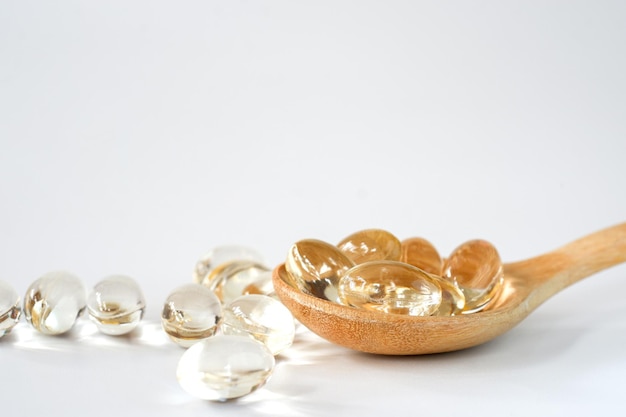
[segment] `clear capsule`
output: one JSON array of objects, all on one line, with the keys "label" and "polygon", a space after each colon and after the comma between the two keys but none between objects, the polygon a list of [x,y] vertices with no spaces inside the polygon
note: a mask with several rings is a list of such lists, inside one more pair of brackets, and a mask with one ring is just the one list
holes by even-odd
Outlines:
[{"label": "clear capsule", "polygon": [[492,244],[483,240],[473,240],[458,246],[444,262],[442,276],[459,287],[465,296],[465,304],[464,313],[472,313],[484,309],[497,293],[502,285],[503,277],[503,268],[499,254]]},{"label": "clear capsule", "polygon": [[442,291],[440,285],[427,273],[411,265],[395,261],[372,261],[353,267],[340,279],[338,289],[340,299],[343,304],[364,309],[396,314],[415,316],[429,316],[436,312],[442,301]]},{"label": "clear capsule", "polygon": [[224,319],[221,327],[223,334],[232,335],[250,336],[266,345],[274,356],[291,346],[295,335],[295,326],[294,319],[291,313],[279,300],[263,295],[244,295],[231,302],[224,310]]},{"label": "clear capsule", "polygon": [[3,281],[0,281],[0,337],[10,333],[13,328],[19,321],[21,314],[20,299],[16,291],[8,284]]},{"label": "clear capsule", "polygon": [[102,333],[115,336],[129,333],[137,326],[142,319],[145,307],[145,300],[139,285],[130,277],[122,275],[115,275],[104,278],[96,284],[87,299],[87,307],[90,318]]},{"label": "clear capsule", "polygon": [[401,254],[401,243],[396,236],[387,231],[380,229],[367,229],[352,234],[341,240],[337,246],[339,250],[356,264],[372,261],[388,260],[391,261],[399,261]]},{"label": "clear capsule", "polygon": [[25,318],[35,329],[44,334],[53,335],[63,334],[71,329],[85,308],[86,302],[86,291],[80,279],[71,273],[64,271],[56,271],[45,274],[30,285],[25,295],[23,309]]},{"label": "clear capsule", "polygon": [[465,307],[465,295],[456,285],[448,280],[443,278],[439,275],[429,274],[431,279],[437,283],[440,286],[442,294],[441,304],[439,306],[431,315],[436,316],[450,316],[460,314],[462,313]]},{"label": "clear capsule", "polygon": [[163,329],[174,342],[183,347],[189,347],[201,340],[213,336],[216,332],[223,315],[221,302],[210,289],[200,284],[191,283],[179,287],[171,292],[164,303],[161,318]]},{"label": "clear capsule", "polygon": [[285,265],[286,270],[292,280],[291,284],[301,291],[329,301],[338,302],[337,286],[340,278],[355,264],[336,247],[323,241],[314,239],[306,239],[297,242],[290,248]]},{"label": "clear capsule", "polygon": [[271,375],[275,365],[275,358],[265,345],[251,338],[231,335],[221,335],[200,342],[191,347],[182,355],[177,368],[177,379],[182,388],[190,394],[201,399],[219,401],[224,401],[244,396],[263,386]]},{"label": "clear capsule", "polygon": [[216,294],[223,304],[227,304],[236,298],[252,291],[269,291],[263,294],[269,295],[274,290],[271,281],[271,269],[264,265],[254,261],[242,260],[234,260],[222,264],[213,269],[205,278],[202,283],[210,289]]},{"label": "clear capsule", "polygon": [[253,261],[259,264],[265,264],[265,260],[263,256],[255,250],[244,246],[228,245],[215,247],[199,259],[195,266],[193,273],[194,282],[198,283],[202,283],[209,274],[218,266],[230,261],[241,260]]},{"label": "clear capsule", "polygon": [[242,295],[256,294],[269,296],[275,298],[277,298],[273,285],[272,280],[272,271],[270,270],[265,273],[257,280],[253,282],[246,286],[243,290]]},{"label": "clear capsule", "polygon": [[439,275],[441,274],[442,266],[442,259],[435,247],[428,240],[418,237],[414,237],[412,238],[406,239],[401,242],[401,261],[412,265],[432,274]]}]

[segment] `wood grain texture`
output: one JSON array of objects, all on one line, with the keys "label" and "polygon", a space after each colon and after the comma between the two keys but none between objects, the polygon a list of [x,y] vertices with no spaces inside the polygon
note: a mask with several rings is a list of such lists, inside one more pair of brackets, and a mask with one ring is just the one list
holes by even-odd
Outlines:
[{"label": "wood grain texture", "polygon": [[487,342],[514,327],[542,303],[561,290],[577,281],[602,270],[626,261],[626,222],[586,236],[556,250],[527,260],[504,265],[504,284],[497,297],[486,310],[478,313],[447,317],[411,317],[357,309],[333,303],[301,292],[288,284],[289,280],[283,264],[276,267],[273,273],[273,283],[277,295],[299,321],[315,333],[333,343],[363,352],[391,355],[414,355],[453,351],[467,348]]}]

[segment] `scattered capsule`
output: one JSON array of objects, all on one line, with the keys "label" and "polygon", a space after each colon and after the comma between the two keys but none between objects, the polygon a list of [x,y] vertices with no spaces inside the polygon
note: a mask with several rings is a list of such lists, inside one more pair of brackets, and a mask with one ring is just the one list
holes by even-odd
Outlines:
[{"label": "scattered capsule", "polygon": [[273,287],[271,283],[271,269],[264,265],[254,261],[244,260],[234,260],[223,263],[215,268],[206,276],[202,283],[214,292],[223,304],[227,304],[239,296],[244,295],[250,291],[270,291],[264,295],[268,295],[273,291]]},{"label": "scattered capsule", "polygon": [[85,308],[86,304],[86,291],[80,279],[71,273],[63,271],[56,271],[45,274],[30,285],[25,295],[23,309],[26,320],[38,331],[44,334],[53,335],[63,334],[71,329]]},{"label": "scattered capsule", "polygon": [[10,333],[13,328],[19,321],[21,314],[20,299],[16,291],[8,284],[3,281],[0,281],[0,338],[9,333]]},{"label": "scattered capsule", "polygon": [[179,361],[177,368],[177,379],[182,388],[190,394],[201,399],[217,401],[224,401],[244,396],[263,386],[271,375],[275,366],[275,358],[265,345],[251,338],[239,336],[225,335],[218,336],[198,342],[184,353]]},{"label": "scattered capsule", "polygon": [[292,345],[295,334],[295,326],[294,319],[290,311],[279,301],[268,296],[252,294],[242,296],[232,301],[224,310],[224,319],[221,326],[223,334],[250,336],[266,345],[273,355],[277,355]]},{"label": "scattered capsule", "polygon": [[139,285],[130,277],[122,275],[115,275],[104,278],[96,284],[87,299],[87,307],[90,319],[102,333],[115,336],[129,333],[137,326],[142,319],[145,307],[145,300]]},{"label": "scattered capsule", "polygon": [[199,259],[196,264],[193,273],[194,282],[198,283],[202,283],[209,274],[218,266],[230,261],[239,260],[243,260],[252,261],[261,264],[265,264],[265,260],[263,256],[254,249],[243,246],[233,245],[226,245],[213,248]]},{"label": "scattered capsule", "polygon": [[208,288],[200,284],[191,283],[181,286],[172,291],[165,301],[161,316],[162,326],[166,333],[174,342],[183,347],[189,347],[200,340],[208,338],[215,334],[223,316],[221,303],[215,294]]}]

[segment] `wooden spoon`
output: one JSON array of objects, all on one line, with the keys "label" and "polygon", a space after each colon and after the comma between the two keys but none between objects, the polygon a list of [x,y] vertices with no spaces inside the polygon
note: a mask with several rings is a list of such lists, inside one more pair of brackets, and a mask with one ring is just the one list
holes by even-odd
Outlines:
[{"label": "wooden spoon", "polygon": [[399,315],[363,310],[341,305],[306,294],[289,285],[285,279],[287,273],[283,264],[276,267],[273,273],[273,285],[278,296],[300,322],[317,334],[331,342],[363,352],[392,355],[411,355],[444,352],[464,349],[484,343],[502,334],[515,326],[546,300],[564,288],[599,271],[626,261],[626,222],[586,236],[552,252],[529,259],[504,265],[504,283],[501,291],[486,310],[472,314],[444,317],[434,316],[420,317]]}]

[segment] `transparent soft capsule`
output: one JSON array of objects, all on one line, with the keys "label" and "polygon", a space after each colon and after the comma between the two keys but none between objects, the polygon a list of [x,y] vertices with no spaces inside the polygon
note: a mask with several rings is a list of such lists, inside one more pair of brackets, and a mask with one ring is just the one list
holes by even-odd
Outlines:
[{"label": "transparent soft capsule", "polygon": [[295,326],[294,319],[290,311],[279,301],[268,296],[255,294],[241,296],[230,303],[224,310],[224,319],[221,326],[223,334],[249,336],[266,345],[274,356],[290,347],[293,342],[295,334]]},{"label": "transparent soft capsule", "polygon": [[386,260],[395,261],[399,261],[401,254],[401,243],[398,238],[389,232],[381,229],[367,229],[352,234],[342,240],[337,246],[342,253],[343,253],[356,264],[372,261]]},{"label": "transparent soft capsule", "polygon": [[265,273],[261,275],[258,279],[251,283],[246,286],[243,290],[242,295],[254,294],[265,295],[277,298],[273,285],[272,280],[272,271],[270,270]]},{"label": "transparent soft capsule", "polygon": [[254,261],[242,260],[234,260],[222,264],[213,269],[203,280],[203,284],[213,291],[224,304],[228,304],[234,299],[251,291],[269,291],[265,294],[268,295],[273,291],[273,287],[271,283],[271,269],[264,265]]},{"label": "transparent soft capsule", "polygon": [[226,245],[222,246],[219,246],[212,249],[199,259],[195,266],[193,273],[194,282],[198,283],[202,283],[209,273],[218,266],[227,262],[238,260],[243,260],[252,261],[261,264],[265,264],[265,260],[263,256],[253,249],[244,246],[230,245]]},{"label": "transparent soft capsule", "polygon": [[20,299],[16,291],[8,284],[3,281],[0,281],[0,337],[10,333],[13,328],[18,322],[21,314],[20,303]]},{"label": "transparent soft capsule", "polygon": [[430,278],[440,286],[442,295],[441,299],[441,303],[439,306],[431,315],[436,316],[450,316],[460,314],[462,313],[465,307],[465,296],[461,290],[453,283],[446,279],[445,279],[438,275],[433,274],[429,274]]},{"label": "transparent soft capsule", "polygon": [[320,240],[312,239],[306,239],[297,242],[290,248],[285,265],[286,270],[292,280],[292,285],[304,292],[326,300],[338,302],[337,285],[340,278],[355,264],[336,247]]},{"label": "transparent soft capsule", "polygon": [[139,285],[130,277],[122,275],[115,275],[104,278],[96,284],[87,299],[87,306],[89,317],[96,325],[101,332],[110,335],[120,335],[130,333],[139,323],[143,315],[145,306],[145,300]]},{"label": "transparent soft capsule", "polygon": [[244,396],[263,386],[271,375],[275,365],[275,358],[265,345],[251,338],[231,335],[221,335],[200,342],[191,347],[182,355],[177,368],[177,378],[182,388],[193,396],[207,400],[223,401]]},{"label": "transparent soft capsule", "polygon": [[501,287],[503,276],[502,262],[498,253],[494,246],[485,240],[473,240],[458,246],[444,262],[442,276],[457,285],[465,295],[465,306],[464,313],[470,313],[479,311],[487,306]]},{"label": "transparent soft capsule", "polygon": [[23,309],[25,318],[35,329],[42,333],[52,335],[62,334],[70,330],[74,325],[77,319],[86,307],[86,291],[80,279],[71,273],[64,271],[56,271],[47,273],[32,283],[25,294]]},{"label": "transparent soft capsule", "polygon": [[406,239],[401,242],[401,261],[417,267],[431,274],[440,275],[442,268],[442,259],[435,247],[428,240],[418,237],[415,237]]},{"label": "transparent soft capsule", "polygon": [[178,287],[170,293],[165,302],[161,316],[163,329],[174,342],[183,347],[188,347],[201,340],[213,336],[216,332],[222,317],[222,307],[219,299],[210,289],[200,284],[191,283]]},{"label": "transparent soft capsule", "polygon": [[358,265],[349,270],[339,281],[338,291],[342,303],[349,306],[388,313],[416,316],[428,316],[436,312],[442,301],[442,291],[440,285],[427,273],[411,265],[395,261],[373,261]]}]

